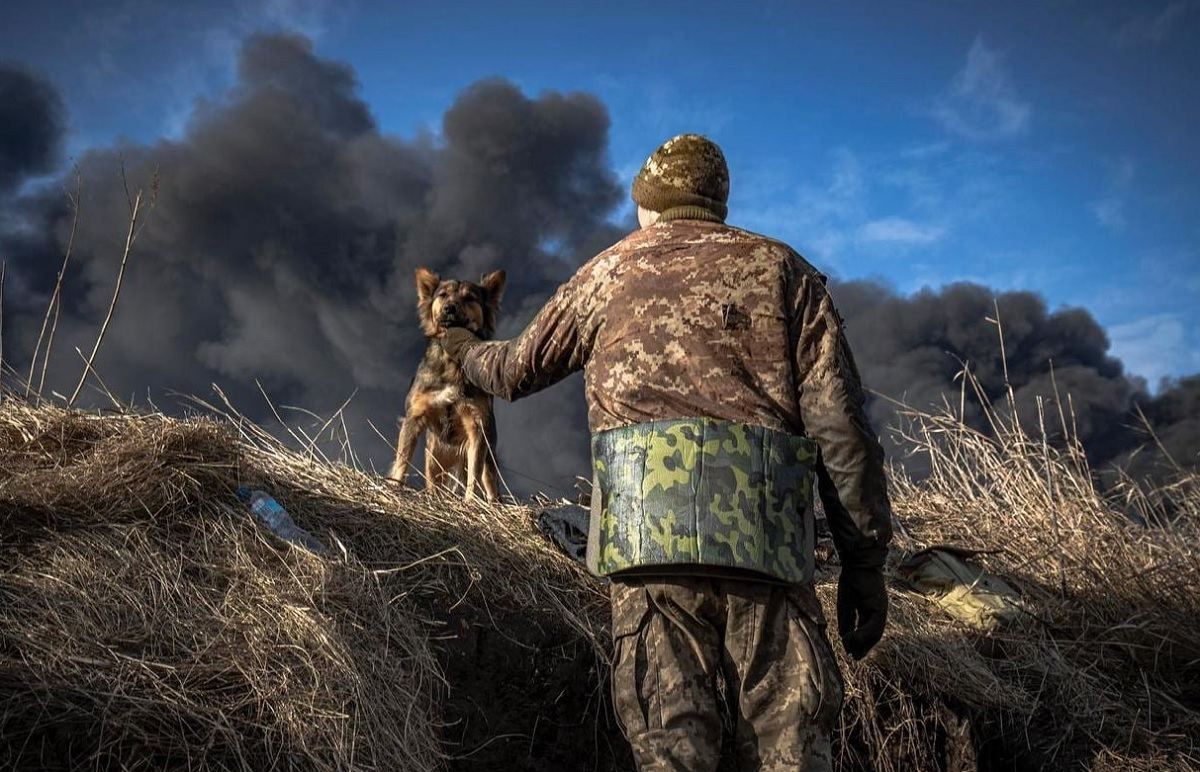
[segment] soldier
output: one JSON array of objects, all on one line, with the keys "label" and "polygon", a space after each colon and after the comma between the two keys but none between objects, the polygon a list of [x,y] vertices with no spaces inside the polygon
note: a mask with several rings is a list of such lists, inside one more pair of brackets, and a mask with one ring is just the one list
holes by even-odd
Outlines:
[{"label": "soldier", "polygon": [[882,450],[866,419],[859,376],[823,276],[786,244],[724,224],[729,174],[721,149],[703,136],[687,134],[671,138],[650,156],[632,184],[641,228],[590,260],[556,292],[518,338],[482,343],[466,330],[452,329],[443,341],[473,383],[493,394],[514,401],[584,369],[594,469],[588,564],[594,574],[611,577],[614,650],[613,699],[640,770],[714,770],[719,760],[722,727],[717,679],[722,676],[736,722],[735,745],[742,770],[830,769],[830,739],[844,693],[813,584],[814,530],[812,503],[814,477],[842,565],[837,594],[838,630],[848,654],[860,659],[882,636],[888,606],[882,569],[891,532]]}]

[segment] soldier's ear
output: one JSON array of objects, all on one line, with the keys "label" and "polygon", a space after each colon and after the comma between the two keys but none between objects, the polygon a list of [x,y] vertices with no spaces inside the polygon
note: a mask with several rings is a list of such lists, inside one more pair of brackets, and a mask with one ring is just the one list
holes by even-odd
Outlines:
[{"label": "soldier's ear", "polygon": [[485,292],[487,303],[494,308],[498,308],[506,285],[506,273],[502,270],[498,270],[489,273],[482,276],[480,283]]},{"label": "soldier's ear", "polygon": [[423,303],[429,300],[436,290],[441,281],[439,276],[428,269],[424,267],[418,267],[415,272],[415,278],[418,295],[418,302]]}]

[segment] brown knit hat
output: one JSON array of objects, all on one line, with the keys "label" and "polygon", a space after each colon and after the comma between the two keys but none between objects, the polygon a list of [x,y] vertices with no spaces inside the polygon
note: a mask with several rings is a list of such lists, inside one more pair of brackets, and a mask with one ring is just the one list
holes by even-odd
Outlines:
[{"label": "brown knit hat", "polygon": [[635,178],[632,187],[632,198],[640,207],[660,213],[672,208],[684,206],[699,206],[714,214],[722,220],[726,217],[729,186],[728,168],[722,150],[711,140],[696,134],[682,134],[667,140],[649,157]]}]

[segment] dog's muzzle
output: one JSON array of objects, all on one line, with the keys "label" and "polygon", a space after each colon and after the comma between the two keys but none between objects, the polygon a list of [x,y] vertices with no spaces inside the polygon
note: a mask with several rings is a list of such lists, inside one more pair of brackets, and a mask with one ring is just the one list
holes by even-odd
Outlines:
[{"label": "dog's muzzle", "polygon": [[447,328],[459,328],[470,329],[469,321],[456,312],[448,312],[444,311],[439,317],[438,322],[440,326]]}]

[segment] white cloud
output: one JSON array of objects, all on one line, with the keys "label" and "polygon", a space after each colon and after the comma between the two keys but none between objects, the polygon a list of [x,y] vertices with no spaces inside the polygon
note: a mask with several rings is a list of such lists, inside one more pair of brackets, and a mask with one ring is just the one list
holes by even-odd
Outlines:
[{"label": "white cloud", "polygon": [[821,189],[807,188],[805,194],[806,204],[815,210],[831,216],[848,217],[855,215],[861,210],[866,189],[862,165],[857,155],[848,149],[842,148],[834,152],[833,168],[827,185]]},{"label": "white cloud", "polygon": [[1010,138],[1027,132],[1032,113],[1032,106],[1020,97],[1012,83],[1010,75],[999,52],[987,46],[981,36],[977,36],[969,50],[963,67],[953,78],[947,90],[936,101],[933,114],[948,131],[972,140],[990,140]]},{"label": "white cloud", "polygon": [[935,141],[915,144],[901,150],[898,154],[901,158],[918,161],[921,161],[945,155],[951,148],[951,144],[944,140],[937,140]]},{"label": "white cloud", "polygon": [[1200,341],[1177,314],[1165,313],[1146,316],[1127,323],[1109,327],[1112,353],[1123,361],[1128,372],[1145,377],[1150,384],[1156,384],[1164,377],[1193,373],[1200,369]]},{"label": "white cloud", "polygon": [[746,183],[734,189],[737,199],[731,207],[731,219],[736,224],[783,239],[802,251],[805,255],[829,265],[834,264],[852,238],[857,224],[866,218],[867,182],[860,159],[851,149],[839,148],[833,152],[831,169],[822,184],[806,183],[792,189],[789,180],[770,171],[751,172]]},{"label": "white cloud", "polygon": [[267,21],[283,28],[297,30],[310,37],[318,37],[325,34],[333,4],[326,0],[266,0],[262,3],[261,14]]},{"label": "white cloud", "polygon": [[908,245],[925,245],[937,242],[945,235],[946,229],[940,226],[921,224],[904,218],[892,216],[872,221],[860,227],[857,232],[857,237],[860,241],[874,243],[884,243]]},{"label": "white cloud", "polygon": [[[338,4],[330,0],[236,0],[233,12],[211,15],[209,23],[192,30],[192,37],[200,42],[198,48],[181,57],[167,76],[171,84],[170,96],[163,101],[162,133],[165,137],[177,139],[182,136],[195,110],[197,99],[219,92],[235,80],[240,53],[248,35],[257,32],[275,32],[298,33],[317,42],[331,30],[343,24],[352,7],[351,3]],[[171,17],[173,24],[180,24],[179,15]]]},{"label": "white cloud", "polygon": [[[895,169],[863,158],[847,147],[832,151],[828,168],[811,182],[792,183],[792,173],[781,171],[782,163],[774,163],[741,172],[730,209],[733,223],[784,240],[827,271],[862,270],[862,261],[851,262],[856,257],[887,259],[878,247],[893,249],[927,247],[942,243],[952,232],[960,201],[947,202],[939,177],[906,165]],[[881,188],[896,188],[885,196],[894,200],[898,190],[900,202],[880,211],[874,204]],[[937,147],[933,152],[949,152]]]},{"label": "white cloud", "polygon": [[[644,134],[649,137],[658,137],[657,142],[661,142],[673,136],[688,132],[698,133],[717,139],[737,117],[726,101],[714,96],[712,91],[692,88],[663,77],[654,76],[631,83],[626,95],[636,101],[638,118],[646,127]],[[645,150],[645,155],[649,155],[656,145]]]},{"label": "white cloud", "polygon": [[1108,176],[1105,195],[1091,202],[1090,207],[1098,222],[1107,229],[1114,231],[1122,230],[1126,224],[1124,209],[1126,199],[1136,172],[1136,165],[1132,159],[1124,157],[1113,164]]},{"label": "white cloud", "polygon": [[1195,5],[1188,0],[1179,0],[1168,4],[1156,14],[1141,13],[1126,21],[1116,32],[1115,41],[1120,46],[1149,45],[1156,46],[1161,44],[1169,37],[1181,18]]},{"label": "white cloud", "polygon": [[1124,202],[1121,198],[1107,197],[1102,199],[1092,202],[1091,207],[1093,213],[1100,224],[1109,229],[1114,231],[1123,229],[1126,223],[1123,210]]}]

